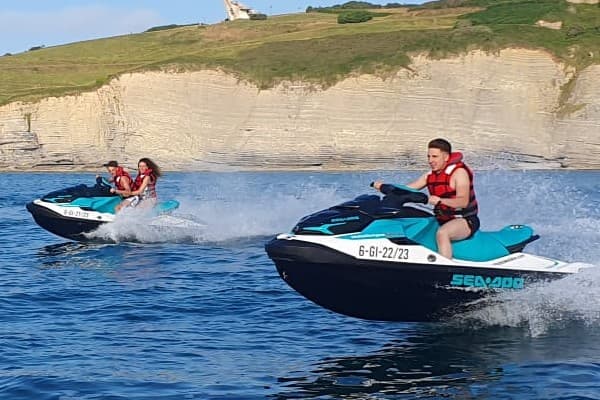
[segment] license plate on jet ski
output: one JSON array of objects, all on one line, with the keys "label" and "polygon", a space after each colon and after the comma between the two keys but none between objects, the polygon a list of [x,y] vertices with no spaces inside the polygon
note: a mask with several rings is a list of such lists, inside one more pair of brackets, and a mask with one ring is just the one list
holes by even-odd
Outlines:
[{"label": "license plate on jet ski", "polygon": [[358,249],[358,257],[363,258],[381,260],[405,260],[409,259],[409,249],[401,247],[394,246],[364,245],[360,245]]}]

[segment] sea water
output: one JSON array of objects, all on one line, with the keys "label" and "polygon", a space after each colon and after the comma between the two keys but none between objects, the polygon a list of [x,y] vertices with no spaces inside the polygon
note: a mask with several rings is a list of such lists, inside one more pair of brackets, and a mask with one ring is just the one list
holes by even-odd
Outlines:
[{"label": "sea water", "polygon": [[[376,178],[403,184],[417,176],[417,172],[312,173],[167,173],[157,187],[162,199],[176,198],[182,203],[175,216],[189,222],[155,226],[134,213],[94,234],[118,244],[79,244],[56,237],[38,227],[24,207],[27,202],[53,190],[81,183],[93,184],[93,174],[0,174],[0,399],[338,399],[486,398],[501,399],[600,398],[600,272],[595,270],[507,295],[500,304],[439,324],[371,322],[338,315],[315,305],[289,288],[278,276],[274,266],[264,252],[264,243],[278,233],[288,232],[301,216],[373,190],[367,185]],[[483,230],[499,229],[508,224],[530,224],[542,238],[528,246],[526,251],[563,260],[600,264],[600,172],[483,171],[476,176]],[[133,237],[138,243],[122,242]]]}]

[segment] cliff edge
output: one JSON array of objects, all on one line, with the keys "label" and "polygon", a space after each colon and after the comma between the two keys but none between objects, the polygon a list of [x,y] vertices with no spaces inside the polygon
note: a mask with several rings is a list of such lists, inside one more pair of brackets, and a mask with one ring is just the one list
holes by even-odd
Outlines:
[{"label": "cliff edge", "polygon": [[260,89],[229,74],[214,70],[181,73],[151,72],[125,74],[94,91],[72,96],[52,97],[33,103],[14,102],[0,107],[0,170],[97,170],[104,160],[115,159],[133,166],[142,155],[152,157],[165,168],[173,170],[235,169],[296,169],[300,168],[355,169],[423,167],[424,146],[429,139],[440,136],[447,138],[457,147],[482,160],[480,164],[491,165],[501,158],[518,167],[598,169],[600,163],[600,65],[592,65],[576,74],[544,51],[506,49],[495,54],[473,51],[463,56],[437,60],[422,56],[413,56],[409,67],[383,78],[367,74],[352,76],[326,89],[304,82],[284,82],[270,89]]}]

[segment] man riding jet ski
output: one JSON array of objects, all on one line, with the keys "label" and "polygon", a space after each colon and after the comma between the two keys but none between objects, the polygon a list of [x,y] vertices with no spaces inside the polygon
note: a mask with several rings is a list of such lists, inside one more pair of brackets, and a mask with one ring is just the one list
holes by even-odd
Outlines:
[{"label": "man riding jet ski", "polygon": [[[92,240],[86,235],[95,230],[101,225],[114,221],[117,206],[121,203],[122,199],[118,194],[111,193],[111,186],[98,176],[95,186],[79,185],[52,192],[27,204],[26,207],[38,225],[52,233],[71,240],[82,241]],[[170,212],[178,208],[179,204],[175,199],[157,203],[151,211],[156,214],[162,214]]]},{"label": "man riding jet ski", "polygon": [[[439,138],[429,142],[427,156],[431,170],[407,186],[397,186],[375,182],[371,185],[386,196],[382,199],[377,196],[364,196],[301,219],[291,234],[280,235],[266,245],[266,251],[275,263],[280,275],[290,286],[315,303],[342,314],[376,320],[423,321],[440,319],[466,306],[471,302],[497,290],[520,290],[539,280],[560,278],[566,274],[577,272],[581,266],[521,253],[527,244],[539,238],[530,227],[512,224],[497,232],[479,232],[478,205],[473,184],[473,172],[464,164],[460,153],[453,153],[449,141]],[[423,206],[414,206],[419,203],[433,205],[434,214]],[[430,196],[417,191],[427,187]]]},{"label": "man riding jet ski", "polygon": [[275,264],[281,278],[303,296],[323,307],[342,314],[372,320],[403,321],[436,321],[474,307],[474,301],[500,291],[523,289],[538,281],[557,279],[576,272],[589,265],[575,263],[571,264],[521,252],[526,245],[539,238],[530,227],[522,225],[510,225],[498,231],[490,232],[476,231],[470,238],[452,243],[453,258],[446,258],[440,254],[436,240],[439,225],[433,213],[423,205],[429,201],[427,195],[406,186],[387,185],[383,190],[386,196],[365,195],[302,218],[289,234],[281,234],[266,244],[266,251]]},{"label": "man riding jet ski", "polygon": [[[478,216],[479,207],[474,188],[474,173],[463,161],[462,152],[452,152],[452,146],[446,139],[438,138],[428,142],[427,159],[431,170],[423,174],[417,179],[406,186],[419,190],[427,188],[430,195],[426,203],[433,205],[436,218],[440,226],[436,235],[436,241],[440,254],[447,258],[452,258],[452,249],[451,242],[471,238],[479,228],[480,224]],[[375,182],[373,186],[385,194],[384,188],[381,182]]]}]

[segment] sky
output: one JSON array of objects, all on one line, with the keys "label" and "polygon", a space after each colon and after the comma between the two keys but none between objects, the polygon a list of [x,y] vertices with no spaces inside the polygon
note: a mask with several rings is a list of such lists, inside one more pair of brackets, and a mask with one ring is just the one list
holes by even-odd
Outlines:
[{"label": "sky", "polygon": [[[214,23],[224,20],[226,16],[223,0],[40,0],[0,0],[0,54],[23,52],[34,46],[49,46],[118,35],[140,32],[154,26],[171,24]],[[242,3],[258,11],[269,15],[302,12],[309,6],[327,6],[343,3],[347,0],[242,0]],[[390,2],[409,2],[415,4],[424,1],[380,0],[369,0],[375,4],[386,4]]]}]

